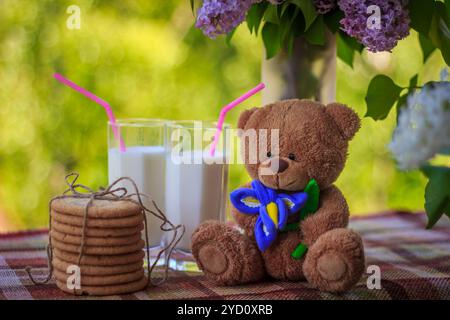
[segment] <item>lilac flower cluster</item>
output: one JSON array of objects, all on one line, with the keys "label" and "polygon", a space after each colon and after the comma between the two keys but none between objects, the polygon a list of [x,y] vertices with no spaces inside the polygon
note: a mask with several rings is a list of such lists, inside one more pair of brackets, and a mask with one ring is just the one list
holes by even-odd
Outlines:
[{"label": "lilac flower cluster", "polygon": [[[339,8],[345,13],[345,18],[340,21],[343,30],[349,35],[355,38],[361,43],[370,51],[374,52],[385,51],[390,51],[396,46],[398,41],[409,35],[409,26],[410,20],[408,11],[404,4],[404,1],[400,0],[338,0]],[[372,5],[380,7],[380,28],[368,28],[368,18],[378,19],[376,17],[372,17],[372,13],[367,13],[367,8]]]},{"label": "lilac flower cluster", "polygon": [[201,29],[205,35],[213,39],[218,35],[222,34],[226,34],[230,32],[244,20],[249,9],[254,1],[250,0],[204,0],[202,7],[198,11],[197,16],[196,27]]},{"label": "lilac flower cluster", "polygon": [[327,13],[336,7],[336,4],[337,0],[314,0],[314,3],[317,13],[321,14],[325,14]]}]

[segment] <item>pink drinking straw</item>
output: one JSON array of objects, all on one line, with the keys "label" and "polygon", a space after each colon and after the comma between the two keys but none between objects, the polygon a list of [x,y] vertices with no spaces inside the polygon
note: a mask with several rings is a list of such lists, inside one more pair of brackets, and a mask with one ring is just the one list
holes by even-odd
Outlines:
[{"label": "pink drinking straw", "polygon": [[77,91],[88,98],[104,108],[106,112],[108,118],[112,127],[113,133],[115,137],[119,142],[120,150],[121,152],[125,152],[126,150],[124,142],[120,134],[116,125],[116,120],[111,107],[107,102],[85,89],[70,81],[60,74],[56,73],[54,75],[55,79]]},{"label": "pink drinking straw", "polygon": [[223,125],[227,112],[235,107],[252,96],[260,91],[265,88],[265,87],[264,83],[261,83],[243,95],[222,108],[220,112],[219,118],[217,122],[217,129],[215,133],[214,139],[211,145],[210,150],[210,156],[214,156],[215,150],[223,128]]}]

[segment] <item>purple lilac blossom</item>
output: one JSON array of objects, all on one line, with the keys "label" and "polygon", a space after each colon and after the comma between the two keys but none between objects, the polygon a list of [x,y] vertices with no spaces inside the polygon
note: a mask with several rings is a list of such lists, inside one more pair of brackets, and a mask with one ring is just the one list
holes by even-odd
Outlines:
[{"label": "purple lilac blossom", "polygon": [[254,1],[250,0],[204,0],[202,7],[198,10],[197,17],[196,27],[201,29],[205,35],[213,39],[218,35],[222,34],[226,34],[233,30],[237,26],[246,18],[246,15],[251,6]]},{"label": "purple lilac blossom", "polygon": [[317,13],[321,14],[325,14],[327,13],[336,7],[336,0],[314,0],[314,3]]},{"label": "purple lilac blossom", "polygon": [[[350,36],[355,38],[361,43],[370,51],[374,52],[385,51],[390,51],[396,46],[398,41],[409,35],[409,26],[410,20],[408,11],[402,0],[339,0],[338,3],[340,9],[344,12],[345,16],[340,22],[343,30]],[[372,17],[373,13],[367,13],[367,7],[374,4],[380,8],[380,28],[369,28],[367,27],[369,17]]]}]

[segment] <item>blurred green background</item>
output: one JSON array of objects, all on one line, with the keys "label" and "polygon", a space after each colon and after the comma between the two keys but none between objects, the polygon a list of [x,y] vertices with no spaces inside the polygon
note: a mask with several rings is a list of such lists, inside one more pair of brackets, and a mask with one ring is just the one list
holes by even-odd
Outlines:
[{"label": "blurred green background", "polygon": [[[107,134],[105,113],[102,109],[70,89],[56,82],[52,77],[53,72],[62,73],[75,82],[101,96],[113,106],[117,117],[152,117],[176,119],[215,119],[221,107],[259,82],[263,52],[261,40],[251,36],[245,25],[240,27],[233,38],[232,46],[227,46],[223,38],[212,41],[193,28],[193,17],[187,0],[143,1],[33,1],[1,0],[0,6],[0,231],[7,231],[47,226],[48,220],[47,203],[50,198],[64,190],[64,174],[75,170],[81,174],[81,182],[95,188],[107,184]],[[423,210],[424,179],[419,172],[402,173],[397,171],[386,146],[390,139],[395,121],[393,112],[385,122],[378,122],[365,118],[362,122],[362,128],[351,144],[347,166],[337,183],[346,196],[353,214],[366,214],[389,209]],[[407,38],[390,54],[365,54],[356,58],[354,70],[339,61],[337,73],[337,100],[354,108],[362,118],[365,112],[364,96],[369,80],[377,73],[389,74],[398,83],[406,86],[410,77],[420,70],[419,83],[438,78],[439,71],[444,65],[439,53],[435,52],[424,67],[416,33]],[[81,30],[71,30],[66,27],[67,6],[77,4],[81,9]],[[230,188],[234,188],[249,179],[241,165],[231,165]],[[256,96],[229,114],[228,122],[235,123],[240,110],[260,104],[260,96]]]}]

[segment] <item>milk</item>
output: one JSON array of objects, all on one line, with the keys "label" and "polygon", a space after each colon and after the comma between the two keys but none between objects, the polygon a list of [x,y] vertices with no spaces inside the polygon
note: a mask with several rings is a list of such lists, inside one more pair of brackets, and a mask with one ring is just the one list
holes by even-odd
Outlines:
[{"label": "milk", "polygon": [[202,152],[193,152],[194,164],[174,163],[169,152],[166,163],[166,196],[165,207],[167,216],[173,224],[185,224],[186,232],[176,248],[190,252],[190,243],[191,235],[201,222],[208,220],[219,220],[223,219],[225,212],[226,191],[227,185],[228,169],[227,165],[218,163],[208,164],[206,163],[218,162],[224,156],[218,153],[214,156],[204,155],[205,162],[202,162]]},{"label": "milk", "polygon": [[[166,152],[164,147],[160,146],[135,146],[131,147],[127,147],[125,152],[120,152],[119,149],[110,149],[108,153],[108,162],[109,184],[121,177],[130,177],[135,181],[140,193],[151,196],[160,209],[164,211],[165,197],[164,198],[165,184],[165,172]],[[147,222],[149,241],[149,246],[156,246],[160,244],[162,235],[160,228],[162,221],[151,215],[147,215]],[[135,192],[131,184],[127,181],[123,181],[120,186],[127,188],[129,194]],[[148,208],[154,208],[147,197],[142,197],[144,205]]]}]

